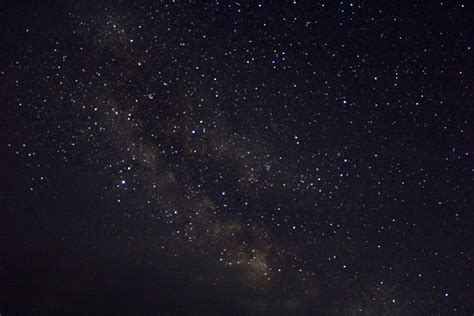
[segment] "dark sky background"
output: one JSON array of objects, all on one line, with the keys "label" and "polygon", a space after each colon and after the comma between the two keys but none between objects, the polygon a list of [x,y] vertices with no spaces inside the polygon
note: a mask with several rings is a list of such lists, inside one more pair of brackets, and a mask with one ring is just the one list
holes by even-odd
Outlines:
[{"label": "dark sky background", "polygon": [[241,1],[3,1],[0,5],[1,50],[0,55],[1,113],[0,192],[0,314],[109,314],[344,315],[470,315],[474,313],[473,158],[473,10],[470,1]]}]

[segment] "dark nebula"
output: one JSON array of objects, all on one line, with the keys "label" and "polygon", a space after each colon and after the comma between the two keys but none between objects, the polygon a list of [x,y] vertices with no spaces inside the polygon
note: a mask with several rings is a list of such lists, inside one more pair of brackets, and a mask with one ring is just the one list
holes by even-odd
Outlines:
[{"label": "dark nebula", "polygon": [[1,50],[0,55],[1,111],[0,272],[0,315],[36,314],[217,315],[470,315],[474,313],[473,158],[473,7],[468,1],[322,1],[3,1],[0,5]]}]

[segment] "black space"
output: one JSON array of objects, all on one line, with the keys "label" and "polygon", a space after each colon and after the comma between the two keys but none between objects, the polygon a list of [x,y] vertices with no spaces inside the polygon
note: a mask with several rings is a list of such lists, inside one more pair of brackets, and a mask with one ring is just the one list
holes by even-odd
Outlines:
[{"label": "black space", "polygon": [[0,57],[1,108],[0,193],[0,315],[121,315],[470,315],[474,314],[473,158],[473,7],[468,1],[244,1],[3,1],[0,5],[1,44]]}]

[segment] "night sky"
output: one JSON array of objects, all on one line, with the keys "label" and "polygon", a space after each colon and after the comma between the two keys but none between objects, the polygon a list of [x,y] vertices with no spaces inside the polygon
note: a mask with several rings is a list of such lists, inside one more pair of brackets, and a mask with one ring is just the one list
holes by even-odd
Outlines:
[{"label": "night sky", "polygon": [[4,1],[0,6],[1,49],[0,54],[1,114],[0,192],[0,314],[115,314],[188,315],[192,314],[261,315],[468,315],[474,314],[474,184],[473,7],[469,1],[230,1]]}]

